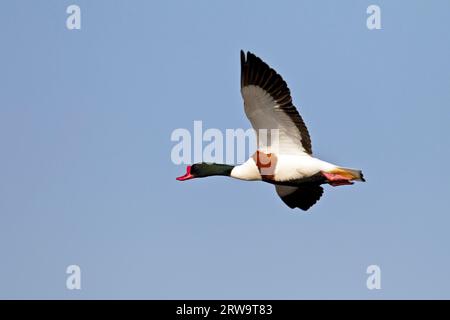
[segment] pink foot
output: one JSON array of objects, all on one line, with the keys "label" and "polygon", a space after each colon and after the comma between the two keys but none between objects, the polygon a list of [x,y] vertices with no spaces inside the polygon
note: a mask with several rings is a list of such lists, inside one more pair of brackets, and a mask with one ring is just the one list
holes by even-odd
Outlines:
[{"label": "pink foot", "polygon": [[322,172],[323,175],[327,178],[328,182],[330,185],[335,187],[337,186],[348,185],[352,185],[353,183],[346,177],[342,175],[330,173]]}]

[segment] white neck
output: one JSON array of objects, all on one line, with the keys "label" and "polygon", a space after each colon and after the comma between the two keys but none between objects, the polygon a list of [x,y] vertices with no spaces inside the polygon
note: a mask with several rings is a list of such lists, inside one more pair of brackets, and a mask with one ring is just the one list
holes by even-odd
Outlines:
[{"label": "white neck", "polygon": [[251,158],[241,165],[237,166],[235,166],[232,170],[230,176],[234,178],[244,180],[251,181],[255,181],[262,180],[261,174],[260,173],[256,165],[256,164],[252,158]]}]

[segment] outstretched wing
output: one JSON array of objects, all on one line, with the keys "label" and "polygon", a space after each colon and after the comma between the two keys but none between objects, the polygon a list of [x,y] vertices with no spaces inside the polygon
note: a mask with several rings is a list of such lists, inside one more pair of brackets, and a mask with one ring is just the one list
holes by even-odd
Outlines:
[{"label": "outstretched wing", "polygon": [[308,185],[296,187],[279,185],[275,185],[277,193],[285,204],[292,208],[299,208],[305,211],[314,205],[321,197],[323,193],[323,188],[319,185],[314,185],[308,184]]},{"label": "outstretched wing", "polygon": [[[311,140],[305,124],[302,118],[293,104],[289,89],[286,83],[278,73],[259,58],[249,52],[246,54],[241,50],[241,91],[244,101],[244,106],[246,115],[259,136],[260,129],[278,129],[278,152],[281,154],[299,154],[303,153],[312,154]],[[268,148],[271,143],[269,137]],[[258,146],[262,142],[258,140]]]}]

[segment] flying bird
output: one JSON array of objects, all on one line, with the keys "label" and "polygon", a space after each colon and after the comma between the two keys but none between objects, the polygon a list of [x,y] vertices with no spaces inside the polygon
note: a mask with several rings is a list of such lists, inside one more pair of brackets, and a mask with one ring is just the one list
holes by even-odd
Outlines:
[{"label": "flying bird", "polygon": [[[258,149],[245,163],[235,166],[225,164],[209,163],[202,162],[187,166],[186,174],[175,179],[180,181],[211,176],[225,176],[248,181],[262,181],[275,185],[276,192],[285,204],[291,208],[299,208],[306,211],[314,205],[321,197],[323,193],[323,184],[328,184],[332,186],[351,185],[355,181],[365,181],[361,170],[346,168],[313,157],[310,135],[302,118],[293,104],[289,89],[286,83],[278,73],[253,53],[241,51],[241,92],[244,102],[245,113],[257,135],[257,141]],[[264,132],[268,135],[264,140],[258,132]]]}]

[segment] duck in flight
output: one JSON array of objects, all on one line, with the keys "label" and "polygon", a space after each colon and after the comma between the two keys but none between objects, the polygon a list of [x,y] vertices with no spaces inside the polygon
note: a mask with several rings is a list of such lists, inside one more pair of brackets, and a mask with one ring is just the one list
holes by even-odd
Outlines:
[{"label": "duck in flight", "polygon": [[[245,113],[257,135],[258,150],[243,164],[235,166],[225,164],[207,163],[197,163],[187,167],[185,174],[176,179],[180,181],[211,176],[228,176],[238,179],[249,181],[262,181],[275,185],[276,192],[285,204],[291,208],[299,208],[306,211],[320,199],[323,193],[322,184],[328,184],[332,186],[351,185],[355,181],[365,181],[361,170],[346,168],[313,157],[310,137],[306,126],[302,118],[293,104],[289,89],[286,83],[278,73],[259,58],[250,52],[245,53],[241,50],[241,92],[244,102]],[[262,139],[258,133],[264,131],[267,135],[266,139]]]}]

